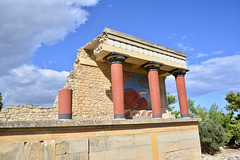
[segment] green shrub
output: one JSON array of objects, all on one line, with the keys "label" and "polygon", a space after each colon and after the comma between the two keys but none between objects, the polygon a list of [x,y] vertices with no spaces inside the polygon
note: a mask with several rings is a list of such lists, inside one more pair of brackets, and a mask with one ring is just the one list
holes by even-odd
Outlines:
[{"label": "green shrub", "polygon": [[225,135],[224,129],[221,124],[212,120],[205,120],[199,123],[199,130],[201,146],[202,152],[205,153],[213,154],[217,152],[219,149],[219,147],[223,145],[226,138]]}]

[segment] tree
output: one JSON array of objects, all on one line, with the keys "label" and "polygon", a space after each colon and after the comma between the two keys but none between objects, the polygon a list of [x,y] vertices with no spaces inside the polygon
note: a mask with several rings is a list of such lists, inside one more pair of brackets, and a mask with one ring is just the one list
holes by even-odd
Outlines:
[{"label": "tree", "polygon": [[234,113],[234,112],[238,112],[240,108],[240,92],[237,92],[237,94],[232,91],[231,91],[226,95],[225,99],[229,104],[225,106],[226,110],[231,111],[228,115],[227,123],[228,122],[225,127],[226,129],[227,139],[227,143],[232,146],[234,146],[236,145],[236,141],[240,141],[240,114],[237,115],[237,117],[233,117]]},{"label": "tree", "polygon": [[[228,106],[227,104],[225,108],[229,111],[231,111],[238,112],[238,111],[240,108],[240,92],[237,92],[237,94],[232,91],[231,91],[226,95],[225,99],[229,104]],[[240,119],[240,114],[238,114],[238,119]]]},{"label": "tree", "polygon": [[168,107],[172,114],[174,114],[176,118],[179,118],[180,111],[176,110],[175,111],[175,106],[170,106],[173,104],[177,102],[177,100],[175,96],[176,95],[173,95],[168,92],[167,93],[167,97]]},{"label": "tree", "polygon": [[2,96],[0,91],[0,110],[1,110],[3,105],[2,100]]},{"label": "tree", "polygon": [[206,108],[205,107],[201,107],[199,103],[195,108],[195,101],[189,98],[188,99],[188,107],[190,112],[189,114],[191,118],[202,118],[202,120],[208,119],[207,118],[208,112]]}]

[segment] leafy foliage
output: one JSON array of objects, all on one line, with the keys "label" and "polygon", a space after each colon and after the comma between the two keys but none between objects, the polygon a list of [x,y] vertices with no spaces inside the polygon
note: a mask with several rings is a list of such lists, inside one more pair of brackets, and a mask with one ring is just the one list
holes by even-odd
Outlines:
[{"label": "leafy foliage", "polygon": [[[202,122],[199,123],[199,129],[202,151],[208,153],[213,154],[218,151],[219,147],[225,144],[236,147],[236,142],[240,143],[240,114],[238,114],[238,117],[234,117],[234,112],[238,112],[240,108],[240,92],[235,93],[231,91],[231,92],[226,95],[226,99],[229,104],[225,108],[230,112],[225,113],[221,110],[219,110],[219,106],[214,103],[211,106],[209,110],[205,107],[201,107],[199,103],[196,107],[195,105],[195,101],[189,98],[188,99],[188,103],[189,113],[191,118],[202,118]],[[171,105],[177,102],[176,97],[168,92],[167,93],[168,107],[173,114],[175,114],[176,118],[179,118],[180,111],[178,111]]]},{"label": "leafy foliage", "polygon": [[0,91],[0,110],[1,110],[3,105],[2,100],[2,96]]},{"label": "leafy foliage", "polygon": [[190,112],[189,114],[191,118],[202,118],[202,120],[208,119],[207,118],[208,112],[206,108],[205,107],[201,107],[200,104],[195,107],[194,104],[195,103],[194,100],[193,100],[189,98],[188,99],[188,107]]},{"label": "leafy foliage", "polygon": [[170,106],[173,104],[177,102],[177,100],[175,96],[176,95],[173,95],[168,92],[167,93],[167,97],[168,107],[172,114],[174,114],[176,118],[179,118],[180,113],[181,112],[177,110],[176,111],[175,106]]},{"label": "leafy foliage", "polygon": [[[217,146],[223,145],[223,139],[225,143],[229,145],[234,146],[236,141],[238,141],[240,137],[240,120],[233,118],[234,112],[232,111],[228,112],[230,113],[225,113],[221,110],[219,110],[219,106],[215,104],[215,103],[211,105],[210,109],[208,111],[205,107],[201,107],[200,105],[195,106],[194,101],[189,98],[188,101],[188,105],[190,113],[190,117],[195,118],[193,117],[198,117],[202,118],[202,122],[199,124],[199,128],[201,140],[202,150],[205,152],[213,154],[213,153],[217,151]],[[214,127],[218,127],[218,130],[214,131]],[[233,103],[233,98],[231,98],[231,102]],[[231,94],[227,94],[229,95],[233,95],[230,91]],[[219,131],[223,132],[222,133],[221,135]],[[207,133],[211,131],[213,133]],[[220,126],[222,126],[222,130]],[[225,137],[222,136],[225,135]],[[235,102],[234,105],[236,104]],[[211,143],[209,142],[212,141]]]},{"label": "leafy foliage", "polygon": [[207,153],[213,154],[220,149],[218,148],[223,145],[226,137],[224,133],[224,129],[221,124],[210,119],[206,120],[205,120],[199,123],[199,129],[200,137],[202,152]]},{"label": "leafy foliage", "polygon": [[234,112],[238,112],[240,108],[240,92],[235,93],[232,91],[230,91],[226,96],[225,98],[229,104],[225,107],[228,111],[232,111],[229,114],[228,119],[227,119],[229,123],[227,123],[226,128],[227,139],[227,143],[230,145],[235,146],[237,141],[240,143],[240,114],[237,115],[237,117],[233,117],[234,113]]},{"label": "leafy foliage", "polygon": [[228,104],[225,108],[228,110],[229,110],[233,111],[238,112],[238,111],[240,108],[240,92],[236,92],[238,93],[236,94],[232,91],[230,91],[226,96],[226,98],[225,98],[229,104],[229,106]]}]

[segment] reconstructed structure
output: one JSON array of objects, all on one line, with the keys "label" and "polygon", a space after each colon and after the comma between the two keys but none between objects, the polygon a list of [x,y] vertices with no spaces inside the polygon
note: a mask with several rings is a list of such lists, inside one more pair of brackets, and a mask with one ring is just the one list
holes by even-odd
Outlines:
[{"label": "reconstructed structure", "polygon": [[[78,50],[78,54],[73,68],[63,89],[69,89],[73,91],[72,97],[68,97],[73,100],[72,106],[73,108],[73,118],[80,119],[99,119],[100,116],[103,119],[122,118],[129,118],[143,116],[151,116],[154,118],[161,118],[163,113],[168,111],[165,84],[165,77],[173,74],[176,78],[176,82],[181,113],[181,117],[189,117],[188,110],[186,90],[184,76],[188,70],[186,64],[186,54],[169,48],[137,38],[127,34],[116,31],[111,29],[105,28],[103,33]],[[60,117],[64,115],[70,117],[69,112],[65,114],[60,113]],[[68,90],[63,90],[61,94],[67,94]],[[66,109],[68,105],[59,105]]]},{"label": "reconstructed structure", "polygon": [[[199,138],[198,131],[198,119],[189,118],[185,81],[184,76],[188,70],[186,64],[186,54],[181,52],[116,31],[111,29],[105,28],[102,34],[101,34],[78,50],[77,57],[72,70],[67,78],[66,85],[60,90],[53,107],[47,108],[28,106],[19,107],[15,106],[4,108],[0,114],[0,159],[98,159],[147,159],[201,159]],[[168,110],[165,82],[165,78],[170,75],[175,76],[181,115],[182,118],[176,119]]]}]

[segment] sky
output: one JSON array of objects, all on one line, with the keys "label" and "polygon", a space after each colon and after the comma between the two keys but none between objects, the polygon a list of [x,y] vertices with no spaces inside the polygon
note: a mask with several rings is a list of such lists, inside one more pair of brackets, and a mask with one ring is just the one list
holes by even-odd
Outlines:
[{"label": "sky", "polygon": [[[4,107],[11,105],[35,104],[45,106],[52,106],[59,90],[65,85],[66,78],[73,67],[74,62],[76,58],[77,50],[97,36],[102,33],[103,29],[106,27],[126,33],[164,46],[187,53],[187,64],[190,71],[185,76],[188,97],[194,99],[196,105],[199,104],[208,108],[215,102],[222,110],[227,103],[224,99],[227,93],[231,90],[235,92],[240,91],[240,8],[240,0],[168,0],[65,0],[43,0],[39,1],[17,0],[0,0],[0,88],[3,98]],[[167,91],[177,96],[175,81],[173,76],[169,76],[166,80]]]}]

